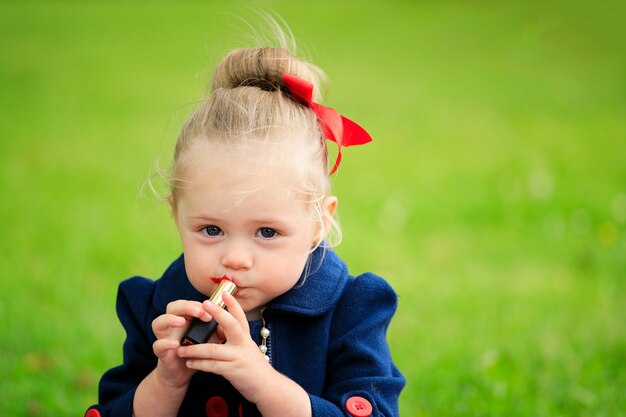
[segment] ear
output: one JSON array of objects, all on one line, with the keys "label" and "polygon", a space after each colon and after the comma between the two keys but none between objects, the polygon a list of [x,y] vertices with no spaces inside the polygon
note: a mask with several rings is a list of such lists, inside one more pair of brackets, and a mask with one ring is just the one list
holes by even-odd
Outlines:
[{"label": "ear", "polygon": [[171,215],[175,222],[177,222],[176,209],[175,199],[173,195],[174,194],[170,192],[167,196],[166,199],[171,211]]},{"label": "ear", "polygon": [[333,220],[333,216],[337,208],[338,204],[338,200],[336,196],[328,196],[323,199],[322,205],[322,221],[320,226],[315,235],[315,245],[319,245],[326,236],[329,230]]},{"label": "ear", "polygon": [[[329,196],[324,199],[323,204],[324,214],[324,218],[325,222],[332,218],[337,208],[338,204],[338,200],[336,196]],[[327,224],[324,228],[328,228]]]}]

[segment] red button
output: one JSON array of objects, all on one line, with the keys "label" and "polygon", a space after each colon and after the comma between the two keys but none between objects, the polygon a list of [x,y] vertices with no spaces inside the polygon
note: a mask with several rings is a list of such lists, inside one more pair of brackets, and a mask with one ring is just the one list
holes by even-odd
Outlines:
[{"label": "red button", "polygon": [[101,417],[101,415],[97,409],[93,408],[91,408],[86,412],[85,417]]},{"label": "red button", "polygon": [[371,416],[373,409],[371,403],[366,399],[358,396],[354,396],[349,398],[346,402],[346,408],[350,415],[354,417],[366,417]]},{"label": "red button", "polygon": [[228,406],[226,402],[222,397],[214,396],[209,399],[206,404],[205,409],[207,417],[228,417]]}]

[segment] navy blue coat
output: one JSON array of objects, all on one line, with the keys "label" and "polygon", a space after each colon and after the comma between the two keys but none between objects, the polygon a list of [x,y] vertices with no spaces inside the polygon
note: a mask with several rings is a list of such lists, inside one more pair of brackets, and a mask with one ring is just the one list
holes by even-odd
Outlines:
[{"label": "navy blue coat", "polygon": [[[397,307],[397,295],[382,278],[370,273],[354,277],[349,275],[346,265],[332,250],[317,249],[311,256],[307,277],[266,306],[263,315],[271,332],[268,345],[272,366],[302,386],[310,396],[313,416],[349,416],[356,406],[362,416],[371,407],[371,416],[398,416],[398,397],[406,381],[392,361],[386,338],[387,328]],[[119,318],[127,333],[123,349],[123,364],[104,373],[99,386],[99,404],[92,406],[87,413],[88,417],[100,416],[131,417],[133,398],[137,386],[156,367],[157,359],[151,348],[156,339],[151,329],[152,320],[165,312],[168,302],[179,299],[202,301],[207,298],[191,285],[185,272],[184,260],[183,255],[173,262],[160,279],[155,281],[135,276],[120,283],[116,307]],[[214,397],[221,397],[218,416],[259,416],[257,408],[244,399],[225,378],[209,373],[197,372],[193,377],[178,415],[187,417],[211,415],[207,401]],[[251,337],[260,344],[260,321],[251,321]]]}]

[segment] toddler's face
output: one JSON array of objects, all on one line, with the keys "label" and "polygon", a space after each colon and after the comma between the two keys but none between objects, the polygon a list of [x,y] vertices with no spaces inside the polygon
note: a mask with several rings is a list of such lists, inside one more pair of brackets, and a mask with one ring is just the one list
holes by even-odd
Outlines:
[{"label": "toddler's face", "polygon": [[212,158],[210,163],[193,157],[187,162],[184,176],[185,186],[178,192],[174,216],[181,238],[185,259],[186,271],[193,286],[208,297],[213,292],[219,279],[225,276],[234,281],[239,289],[236,298],[244,310],[253,315],[270,300],[289,290],[299,279],[311,249],[320,238],[320,228],[314,218],[310,204],[299,200],[299,196],[290,189],[290,179],[285,174],[269,172],[241,174],[233,172],[232,160]]}]

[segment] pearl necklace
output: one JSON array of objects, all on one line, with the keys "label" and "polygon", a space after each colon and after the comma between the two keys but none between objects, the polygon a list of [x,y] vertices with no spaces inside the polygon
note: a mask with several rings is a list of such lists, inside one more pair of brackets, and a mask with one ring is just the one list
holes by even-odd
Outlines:
[{"label": "pearl necklace", "polygon": [[270,330],[266,327],[266,323],[263,315],[263,311],[262,309],[260,316],[262,327],[260,331],[261,341],[259,348],[261,352],[264,356],[268,362],[270,362],[270,358],[268,354],[268,340],[270,336]]}]

